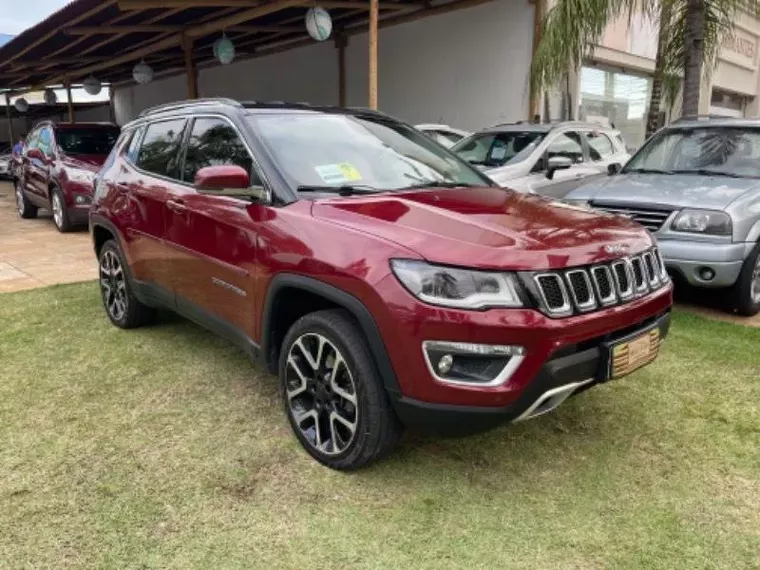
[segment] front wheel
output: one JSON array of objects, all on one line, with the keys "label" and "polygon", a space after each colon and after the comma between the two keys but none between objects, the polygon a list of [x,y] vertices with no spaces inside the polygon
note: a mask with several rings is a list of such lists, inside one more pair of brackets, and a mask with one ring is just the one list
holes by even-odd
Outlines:
[{"label": "front wheel", "polygon": [[63,233],[68,232],[73,228],[66,207],[63,195],[60,189],[55,188],[52,190],[51,201],[51,208],[55,225],[58,230]]},{"label": "front wheel", "polygon": [[744,263],[738,279],[732,290],[732,297],[733,305],[739,314],[745,316],[753,316],[760,313],[760,243],[758,243]]},{"label": "front wheel", "polygon": [[318,461],[331,468],[339,470],[355,470],[385,455],[395,446],[402,432],[402,427],[391,407],[383,386],[376,372],[363,334],[347,313],[341,310],[326,310],[304,316],[292,326],[287,334],[281,351],[279,371],[285,408],[292,428],[303,448]]}]

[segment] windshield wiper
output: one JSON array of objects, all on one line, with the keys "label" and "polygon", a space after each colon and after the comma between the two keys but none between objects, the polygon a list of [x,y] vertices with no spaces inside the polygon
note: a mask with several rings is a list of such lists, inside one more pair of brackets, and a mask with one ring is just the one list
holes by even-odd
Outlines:
[{"label": "windshield wiper", "polygon": [[464,187],[469,188],[487,186],[486,184],[478,185],[462,182],[427,180],[429,181],[424,181],[400,188],[397,190],[405,190],[429,188],[459,188]]},{"label": "windshield wiper", "polygon": [[367,185],[343,185],[339,186],[319,185],[303,185],[297,187],[297,192],[334,193],[343,196],[348,196],[360,194],[369,194],[378,193],[380,190]]},{"label": "windshield wiper", "polygon": [[679,174],[695,174],[707,176],[724,176],[734,178],[745,178],[747,177],[734,173],[730,172],[707,169],[679,169],[672,172]]},{"label": "windshield wiper", "polygon": [[634,173],[657,174],[662,174],[669,175],[674,173],[676,171],[665,170],[661,169],[643,168],[630,168],[632,169],[627,169],[622,173]]}]

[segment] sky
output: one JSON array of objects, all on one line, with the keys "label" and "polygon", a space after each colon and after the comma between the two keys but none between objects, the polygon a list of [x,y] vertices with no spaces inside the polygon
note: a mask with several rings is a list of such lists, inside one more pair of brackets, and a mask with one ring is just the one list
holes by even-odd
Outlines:
[{"label": "sky", "polygon": [[0,0],[0,34],[11,34],[16,35],[46,18],[50,15],[69,3],[71,0],[29,0],[25,1],[11,0]]}]

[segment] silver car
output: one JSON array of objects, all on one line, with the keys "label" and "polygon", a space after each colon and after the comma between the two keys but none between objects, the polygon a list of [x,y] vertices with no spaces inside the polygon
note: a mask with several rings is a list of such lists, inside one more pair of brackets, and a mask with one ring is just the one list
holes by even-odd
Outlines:
[{"label": "silver car", "polygon": [[440,124],[420,124],[414,127],[425,133],[445,147],[449,148],[472,133],[454,128],[448,125]]},{"label": "silver car", "polygon": [[565,122],[554,124],[516,123],[496,126],[477,133],[457,143],[452,149],[466,160],[482,169],[484,173],[498,184],[520,192],[559,197],[594,178],[606,175],[610,165],[622,166],[630,158],[621,135],[618,131],[588,123]]},{"label": "silver car", "polygon": [[760,312],[760,156],[760,121],[743,119],[704,119],[677,122],[661,130],[644,145],[619,173],[577,189],[565,198],[572,203],[583,204],[634,219],[650,230],[657,239],[667,268],[671,273],[696,287],[727,288],[732,304],[741,315],[753,315]]}]

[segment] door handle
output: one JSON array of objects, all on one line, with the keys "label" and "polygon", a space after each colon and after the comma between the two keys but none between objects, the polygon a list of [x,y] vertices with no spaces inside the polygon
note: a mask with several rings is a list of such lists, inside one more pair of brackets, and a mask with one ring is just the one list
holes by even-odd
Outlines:
[{"label": "door handle", "polygon": [[171,199],[166,201],[167,207],[172,211],[176,213],[182,214],[186,213],[187,209],[183,201],[179,200]]}]

